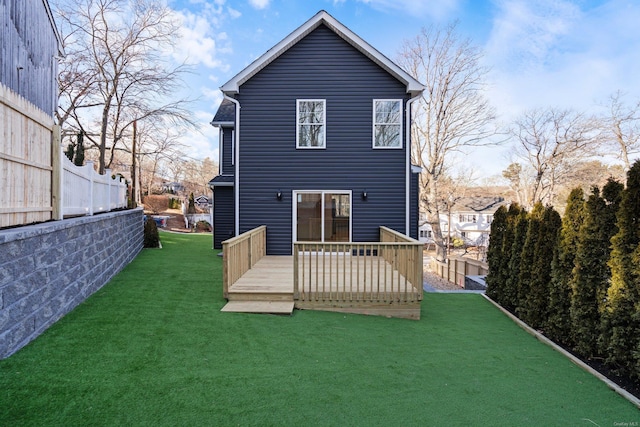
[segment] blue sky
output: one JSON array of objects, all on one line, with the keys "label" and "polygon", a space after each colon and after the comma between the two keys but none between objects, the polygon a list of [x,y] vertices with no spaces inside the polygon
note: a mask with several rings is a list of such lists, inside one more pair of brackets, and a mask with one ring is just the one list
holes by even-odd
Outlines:
[{"label": "blue sky", "polygon": [[[201,98],[194,106],[196,120],[202,122],[201,134],[188,135],[189,156],[197,158],[211,157],[217,159],[217,131],[208,125],[221,99],[220,86],[320,10],[324,9],[388,57],[395,60],[403,41],[416,36],[423,27],[445,25],[457,20],[460,36],[469,38],[484,51],[484,64],[490,68],[488,76],[489,88],[486,95],[504,122],[509,123],[526,109],[549,106],[596,112],[609,95],[618,90],[626,92],[628,101],[640,99],[640,32],[637,28],[640,21],[640,0],[296,0],[166,0],[182,21],[183,35],[175,55],[177,61],[186,59],[195,71],[186,80],[191,95]],[[500,173],[509,163],[509,147],[477,150],[460,159],[461,164],[476,163],[477,177],[484,177]]]}]

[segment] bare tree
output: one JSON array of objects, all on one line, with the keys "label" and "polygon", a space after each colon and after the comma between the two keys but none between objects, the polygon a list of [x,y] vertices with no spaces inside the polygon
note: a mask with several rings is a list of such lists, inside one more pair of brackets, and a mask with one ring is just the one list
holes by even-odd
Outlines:
[{"label": "bare tree", "polygon": [[532,186],[531,174],[527,174],[523,173],[523,165],[517,162],[513,162],[502,172],[502,176],[509,182],[509,186],[516,196],[516,202],[521,206],[527,206],[531,197],[529,193]]},{"label": "bare tree", "polygon": [[160,0],[59,0],[57,11],[64,36],[67,54],[62,62],[60,79],[62,95],[58,119],[73,133],[83,131],[89,141],[98,149],[99,172],[103,173],[113,162],[116,150],[120,148],[126,138],[130,138],[134,122],[156,117],[168,118],[174,126],[184,125],[194,126],[186,109],[187,101],[183,99],[171,100],[182,81],[181,76],[187,70],[181,66],[173,67],[166,61],[163,53],[170,49],[178,36],[179,25],[172,17],[170,9]]},{"label": "bare tree", "polygon": [[140,186],[134,184],[134,187],[140,189],[135,196],[139,203],[143,187],[148,195],[152,194],[152,186],[157,176],[160,169],[164,168],[165,163],[171,162],[184,156],[181,150],[184,146],[180,143],[178,133],[159,118],[142,121],[137,127],[137,134],[135,152],[133,144],[129,143],[125,145],[125,151],[136,157],[136,161],[131,163],[137,164],[137,175],[140,181]]},{"label": "bare tree", "polygon": [[597,121],[593,118],[573,111],[548,108],[550,109],[536,109],[525,112],[516,122],[512,132],[516,145],[514,149],[515,156],[524,163],[511,164],[503,175],[513,183],[518,182],[522,205],[531,209],[537,202],[552,203],[559,185],[568,180],[575,164],[594,154],[601,139]]},{"label": "bare tree", "polygon": [[197,160],[191,160],[184,163],[184,183],[186,191],[189,193],[193,192],[196,196],[202,194],[207,194],[208,190],[207,184],[216,174],[217,164],[208,157],[201,161]]},{"label": "bare tree", "polygon": [[498,133],[494,124],[495,112],[483,94],[487,69],[481,66],[481,51],[467,39],[461,40],[456,33],[456,25],[452,24],[443,29],[425,29],[416,37],[404,42],[398,61],[403,68],[426,86],[423,96],[413,104],[414,121],[412,125],[412,161],[423,169],[420,179],[421,207],[427,214],[427,219],[433,231],[437,259],[446,260],[446,247],[439,221],[440,212],[446,208],[443,204],[444,199],[440,194],[440,181],[451,161],[453,153],[464,152],[466,148],[483,145],[495,144],[490,139]]},{"label": "bare tree", "polygon": [[640,100],[627,106],[623,101],[624,93],[618,91],[609,97],[609,110],[608,117],[604,118],[608,135],[611,140],[613,147],[610,147],[616,156],[622,160],[626,171],[630,169],[633,157],[640,154]]}]

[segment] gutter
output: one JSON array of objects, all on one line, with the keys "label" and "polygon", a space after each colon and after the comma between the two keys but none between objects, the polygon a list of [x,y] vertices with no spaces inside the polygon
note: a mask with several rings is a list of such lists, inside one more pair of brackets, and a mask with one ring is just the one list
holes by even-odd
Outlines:
[{"label": "gutter", "polygon": [[235,158],[234,195],[234,208],[235,212],[234,217],[234,226],[235,236],[239,236],[239,160],[240,124],[240,102],[224,93],[224,99],[228,100],[235,105],[235,135],[234,148],[235,152],[234,154]]},{"label": "gutter", "polygon": [[406,191],[405,198],[406,214],[405,235],[410,236],[411,225],[410,223],[411,181],[411,148],[411,106],[422,94],[422,90],[412,96],[406,103],[405,110],[405,118],[406,122],[405,129],[405,135],[406,143],[405,141],[406,153],[406,174],[405,183]]}]

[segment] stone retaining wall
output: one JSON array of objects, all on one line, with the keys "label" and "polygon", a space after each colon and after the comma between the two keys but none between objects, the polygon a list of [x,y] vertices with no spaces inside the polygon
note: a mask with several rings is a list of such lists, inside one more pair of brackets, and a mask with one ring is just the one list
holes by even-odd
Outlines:
[{"label": "stone retaining wall", "polygon": [[116,274],[137,256],[143,246],[143,209],[135,209],[44,223],[0,231],[0,359],[8,357],[37,337],[50,326],[103,286]]}]

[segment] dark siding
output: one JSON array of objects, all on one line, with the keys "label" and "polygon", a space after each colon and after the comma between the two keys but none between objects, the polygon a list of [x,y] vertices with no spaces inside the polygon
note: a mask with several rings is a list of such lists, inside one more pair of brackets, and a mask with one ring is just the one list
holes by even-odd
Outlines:
[{"label": "dark siding", "polygon": [[411,180],[410,184],[411,188],[410,195],[410,211],[409,236],[415,239],[418,239],[419,219],[419,173],[411,173]]},{"label": "dark siding", "polygon": [[232,162],[232,154],[233,144],[232,137],[233,139],[234,129],[225,127],[223,130],[222,157],[222,173],[225,175],[234,175],[234,166]]},{"label": "dark siding", "polygon": [[219,186],[214,189],[214,222],[213,226],[214,237],[213,237],[215,249],[222,249],[222,242],[234,236],[234,230],[235,226],[234,219],[235,204],[234,203],[234,191],[233,187]]},{"label": "dark siding", "polygon": [[[394,150],[372,150],[372,100],[382,98],[407,100],[406,87],[326,27],[322,25],[241,86],[239,98],[241,107],[240,164],[240,233],[262,224],[267,225],[269,254],[290,254],[292,233],[292,190],[353,190],[352,207],[353,241],[378,241],[379,226],[383,225],[405,233],[406,147]],[[296,98],[326,98],[326,150],[296,150]],[[368,191],[368,201],[360,200],[363,189]],[[279,202],[275,194],[280,189],[285,197]]]},{"label": "dark siding", "polygon": [[58,43],[45,5],[42,0],[0,0],[0,82],[25,98],[49,115],[53,115],[54,111],[57,106],[57,67]]}]

